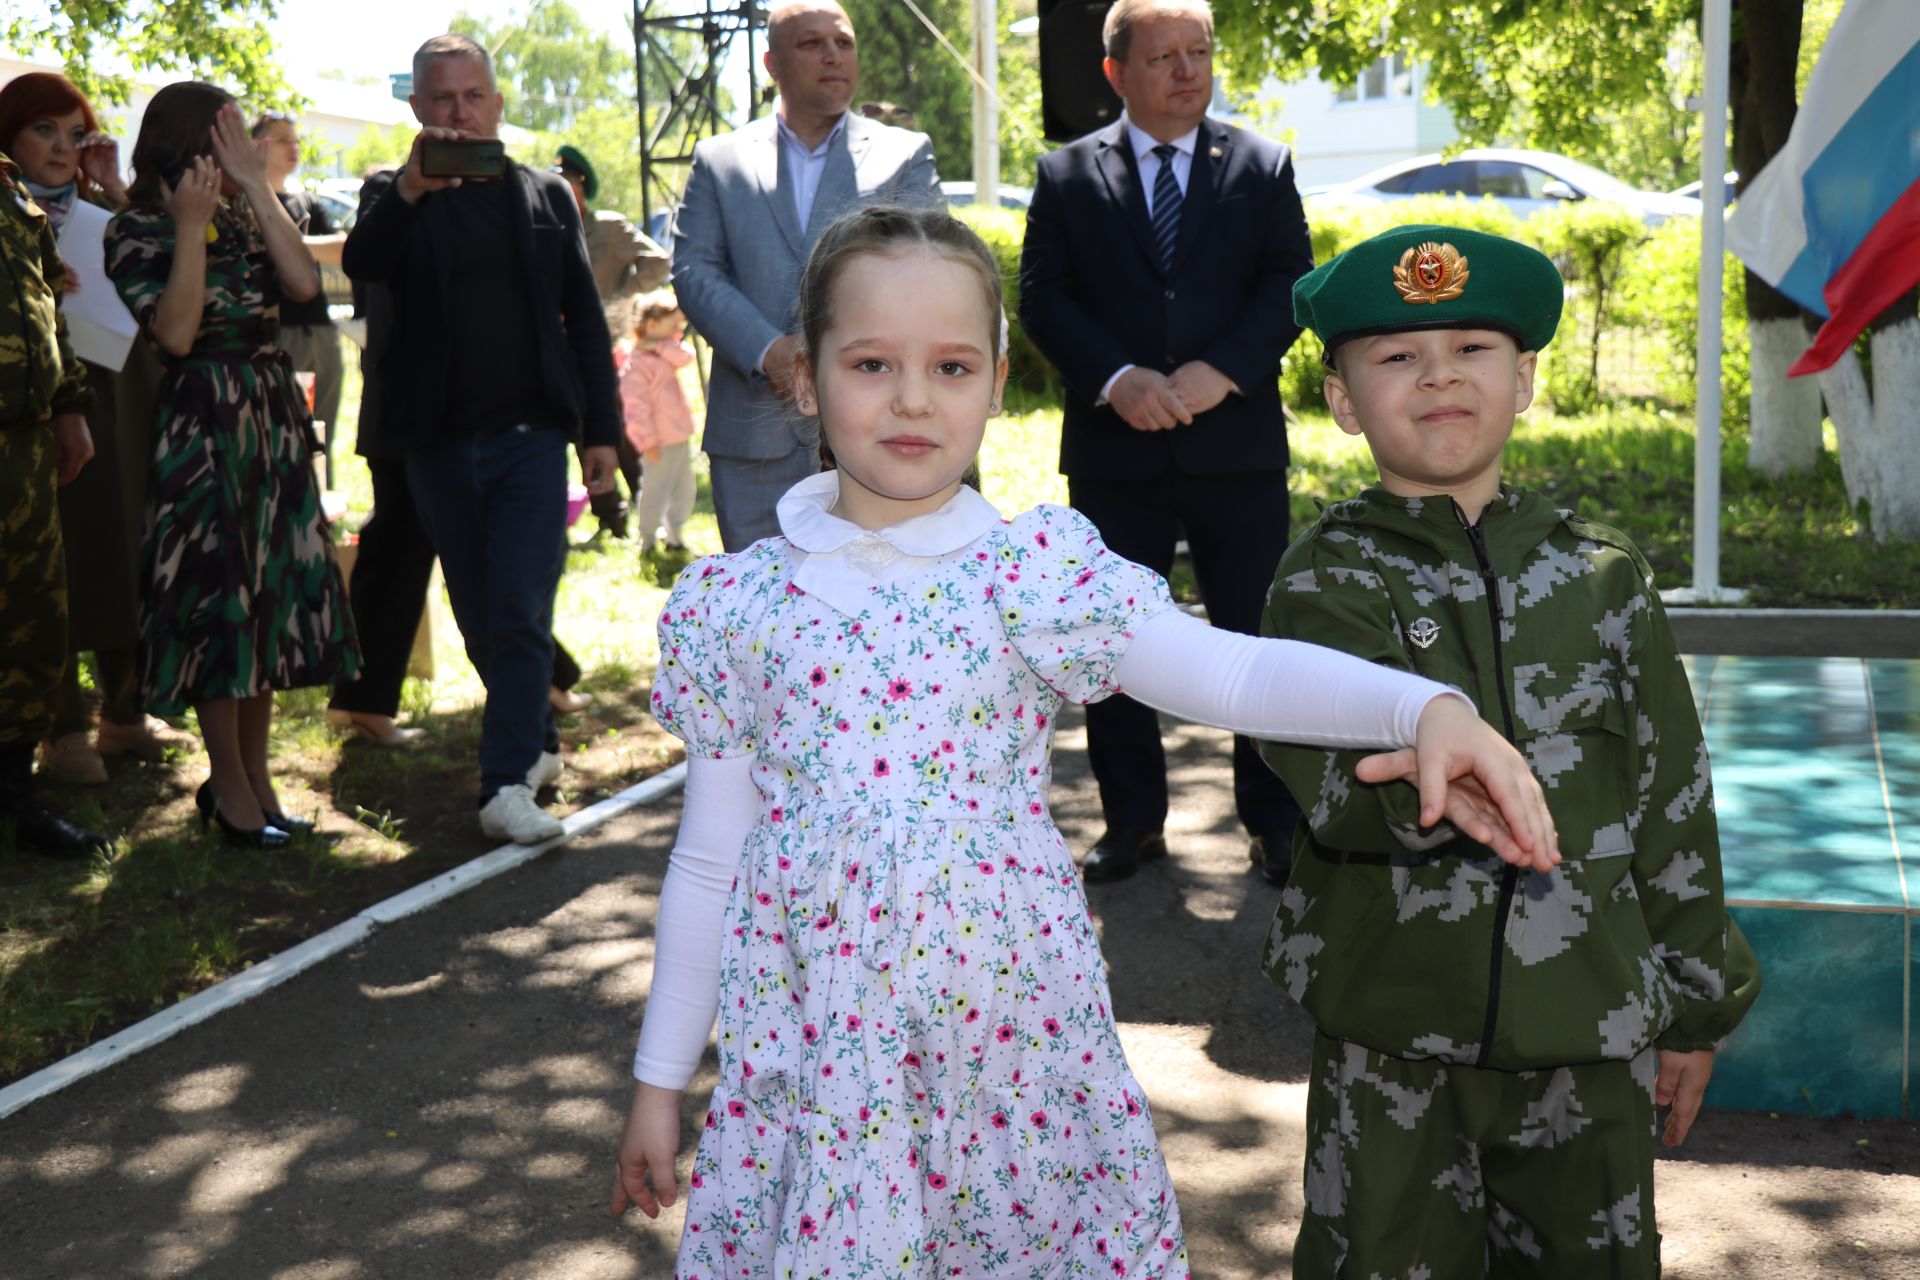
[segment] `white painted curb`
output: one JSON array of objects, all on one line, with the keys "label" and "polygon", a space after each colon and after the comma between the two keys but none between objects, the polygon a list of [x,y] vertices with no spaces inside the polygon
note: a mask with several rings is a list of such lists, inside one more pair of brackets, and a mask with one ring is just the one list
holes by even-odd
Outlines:
[{"label": "white painted curb", "polygon": [[223,1011],[239,1005],[371,936],[377,929],[435,905],[518,866],[633,809],[671,794],[684,785],[686,768],[684,762],[565,819],[563,835],[541,845],[505,845],[364,910],[352,918],[1,1090],[0,1118],[163,1041]]}]

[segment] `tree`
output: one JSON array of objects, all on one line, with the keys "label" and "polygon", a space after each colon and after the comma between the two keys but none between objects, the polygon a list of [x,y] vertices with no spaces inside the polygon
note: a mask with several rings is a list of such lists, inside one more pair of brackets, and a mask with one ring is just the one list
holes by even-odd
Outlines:
[{"label": "tree", "polygon": [[[1467,145],[1512,140],[1574,155],[1612,169],[1641,165],[1646,156],[1620,158],[1653,137],[1676,136],[1675,146],[1654,149],[1684,170],[1697,152],[1675,113],[1691,89],[1684,56],[1676,63],[1672,51],[1698,39],[1701,0],[1640,0],[1629,5],[1582,0],[1354,0],[1333,7],[1318,0],[1219,0],[1215,8],[1218,41],[1231,86],[1248,91],[1268,73],[1289,79],[1315,68],[1325,79],[1352,84],[1377,57],[1393,52],[1427,63],[1429,90],[1452,110]],[[1813,55],[1839,11],[1841,0],[1735,0],[1730,66],[1733,164],[1745,176],[1757,173],[1783,147]],[[1793,302],[1749,274],[1746,293],[1752,347],[1751,451],[1758,465],[1776,471],[1810,462],[1819,437],[1818,396],[1784,379],[1785,366],[1807,345],[1806,317]],[[1907,341],[1904,327],[1919,324],[1909,301],[1875,323],[1873,383],[1892,394],[1920,384],[1920,340]],[[1858,476],[1887,475],[1898,469],[1889,450],[1920,457],[1920,424],[1864,433],[1858,413],[1835,423],[1843,435],[1852,430]],[[1895,512],[1883,503],[1874,509],[1875,531],[1884,535]],[[1920,512],[1902,536],[1920,536]],[[1866,375],[1856,369],[1855,389],[1866,387]],[[1638,120],[1638,128],[1622,135],[1622,122]]]},{"label": "tree", "polygon": [[631,42],[618,45],[610,35],[592,30],[567,0],[535,0],[524,17],[494,24],[463,11],[453,19],[451,30],[469,36],[488,49],[494,60],[497,79],[505,101],[505,119],[530,130],[566,133],[583,110],[625,102],[630,112],[635,99],[635,66]]},{"label": "tree", "polygon": [[126,103],[132,91],[132,75],[110,72],[107,67],[122,63],[132,71],[192,75],[237,90],[254,107],[293,108],[304,104],[286,83],[275,60],[275,46],[264,25],[276,12],[277,0],[58,0],[30,3],[5,6],[0,22],[0,47],[25,52],[46,52],[60,57],[68,76],[96,103]]}]

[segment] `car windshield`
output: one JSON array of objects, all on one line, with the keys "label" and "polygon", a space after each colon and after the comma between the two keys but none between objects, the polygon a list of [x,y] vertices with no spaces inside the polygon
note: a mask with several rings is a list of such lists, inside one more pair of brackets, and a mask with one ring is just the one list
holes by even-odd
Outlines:
[{"label": "car windshield", "polygon": [[1630,185],[1596,168],[1570,159],[1560,158],[1554,166],[1553,175],[1572,182],[1589,194],[1611,197],[1638,194]]}]

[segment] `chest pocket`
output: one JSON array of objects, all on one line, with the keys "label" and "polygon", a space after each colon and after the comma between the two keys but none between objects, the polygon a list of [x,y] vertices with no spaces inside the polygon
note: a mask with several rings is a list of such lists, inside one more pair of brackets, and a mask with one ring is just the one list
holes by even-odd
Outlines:
[{"label": "chest pocket", "polygon": [[1597,858],[1629,854],[1633,851],[1627,821],[1634,754],[1627,710],[1610,663],[1578,663],[1562,666],[1540,663],[1515,667],[1512,692],[1517,744],[1542,785],[1560,833],[1564,855]]}]

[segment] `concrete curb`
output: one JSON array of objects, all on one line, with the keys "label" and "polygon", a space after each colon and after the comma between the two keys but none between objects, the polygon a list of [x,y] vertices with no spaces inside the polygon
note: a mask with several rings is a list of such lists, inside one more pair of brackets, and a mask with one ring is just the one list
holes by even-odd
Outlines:
[{"label": "concrete curb", "polygon": [[1670,607],[1667,612],[1681,651],[1694,654],[1884,658],[1913,658],[1920,655],[1920,610],[1882,610]]},{"label": "concrete curb", "polygon": [[376,933],[377,929],[427,909],[521,865],[629,811],[673,793],[685,784],[686,767],[684,762],[565,819],[563,835],[538,846],[505,845],[368,908],[331,929],[251,967],[183,1001],[0,1090],[0,1118],[155,1045],[223,1011],[246,1002]]}]

